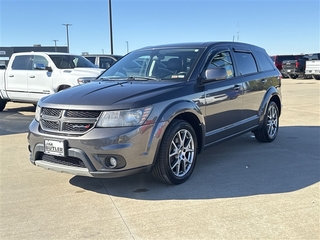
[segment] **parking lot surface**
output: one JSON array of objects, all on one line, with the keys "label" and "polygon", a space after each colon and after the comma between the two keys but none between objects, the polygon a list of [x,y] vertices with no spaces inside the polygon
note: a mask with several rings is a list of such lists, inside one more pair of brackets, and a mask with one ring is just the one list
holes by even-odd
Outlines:
[{"label": "parking lot surface", "polygon": [[168,186],[156,181],[149,173],[114,179],[97,179],[75,176],[46,170],[32,165],[29,160],[27,137],[28,124],[32,121],[34,114],[34,107],[28,104],[8,103],[6,109],[0,113],[0,239],[320,239],[320,219],[319,215],[320,185],[320,81],[303,79],[283,79],[282,91],[283,99],[283,109],[278,137],[274,142],[266,144],[257,142],[250,133],[206,150],[199,157],[194,173],[188,181],[178,186]]}]

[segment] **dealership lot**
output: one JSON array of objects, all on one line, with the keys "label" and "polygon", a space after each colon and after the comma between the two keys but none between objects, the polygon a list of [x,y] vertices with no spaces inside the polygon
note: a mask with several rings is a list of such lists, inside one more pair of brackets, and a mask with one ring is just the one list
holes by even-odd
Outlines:
[{"label": "dealership lot", "polygon": [[29,153],[27,149],[27,128],[34,115],[34,106],[25,104],[8,103],[6,111],[0,112],[0,200],[1,211],[0,239],[183,239],[319,239],[320,161],[320,81],[308,79],[283,79],[282,93],[283,97],[283,109],[278,137],[274,142],[267,144],[258,143],[250,133],[204,151],[199,157],[194,173],[186,183],[176,186],[168,186],[158,182],[150,175],[139,175],[115,179],[94,179],[53,172],[32,165],[29,161]]}]

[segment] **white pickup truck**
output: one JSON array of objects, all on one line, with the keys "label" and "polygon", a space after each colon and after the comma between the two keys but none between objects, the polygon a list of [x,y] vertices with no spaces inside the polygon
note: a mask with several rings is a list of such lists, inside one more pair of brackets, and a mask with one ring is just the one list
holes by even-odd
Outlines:
[{"label": "white pickup truck", "polygon": [[87,81],[100,75],[106,69],[100,69],[82,56],[65,53],[26,52],[22,52],[20,53],[14,53],[11,57],[6,68],[7,69],[0,69],[0,112],[4,109],[8,101],[28,103],[36,104],[40,98],[67,88],[87,82]]},{"label": "white pickup truck", "polygon": [[314,79],[319,80],[320,80],[320,53],[315,53],[317,54],[311,54],[307,55],[309,59],[307,62],[306,60],[305,75],[308,79],[309,78],[313,77]]}]

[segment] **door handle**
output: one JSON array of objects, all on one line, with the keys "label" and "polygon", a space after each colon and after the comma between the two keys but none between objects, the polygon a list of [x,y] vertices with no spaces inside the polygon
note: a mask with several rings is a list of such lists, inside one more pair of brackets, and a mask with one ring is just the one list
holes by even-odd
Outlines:
[{"label": "door handle", "polygon": [[236,90],[240,90],[241,89],[241,85],[234,85],[233,89]]},{"label": "door handle", "polygon": [[29,76],[29,78],[36,78],[34,77],[36,76],[33,75]]},{"label": "door handle", "polygon": [[14,77],[14,75],[12,74],[10,74],[9,77]]}]

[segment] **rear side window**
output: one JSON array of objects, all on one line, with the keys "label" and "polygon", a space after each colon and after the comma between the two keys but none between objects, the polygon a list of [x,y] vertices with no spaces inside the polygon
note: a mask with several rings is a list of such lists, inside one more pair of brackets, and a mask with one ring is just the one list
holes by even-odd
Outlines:
[{"label": "rear side window", "polygon": [[115,63],[115,60],[111,58],[107,57],[100,57],[100,61],[99,66],[101,68],[107,69],[108,68]]},{"label": "rear side window", "polygon": [[94,64],[95,64],[95,58],[97,57],[84,57],[87,59]]},{"label": "rear side window", "polygon": [[257,72],[257,67],[254,59],[251,53],[243,52],[235,52],[235,56],[238,69],[240,75],[243,75],[255,73]]},{"label": "rear side window", "polygon": [[258,63],[260,70],[260,71],[264,71],[273,70],[274,68],[274,64],[270,61],[269,56],[268,56],[262,52],[257,52],[259,51],[255,52],[254,53],[254,54]]},{"label": "rear side window", "polygon": [[20,55],[22,56],[17,56],[15,57],[12,65],[12,69],[15,70],[31,70],[31,62],[32,56],[30,55]]}]

